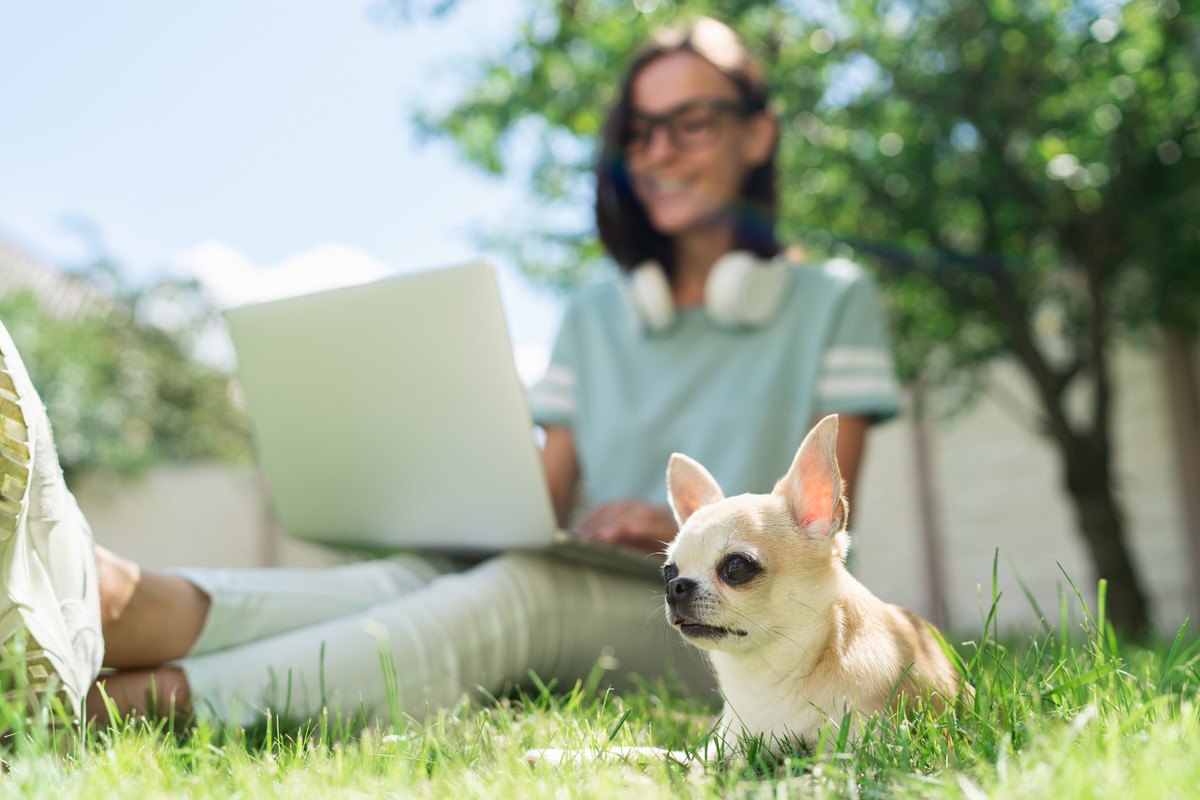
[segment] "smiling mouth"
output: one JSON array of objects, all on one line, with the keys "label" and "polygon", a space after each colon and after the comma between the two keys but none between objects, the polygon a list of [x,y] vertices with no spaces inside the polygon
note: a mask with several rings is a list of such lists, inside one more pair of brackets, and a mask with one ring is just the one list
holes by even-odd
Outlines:
[{"label": "smiling mouth", "polygon": [[743,637],[747,635],[746,631],[702,624],[676,617],[672,620],[672,624],[676,626],[683,635],[691,638],[704,639],[719,639],[729,635]]},{"label": "smiling mouth", "polygon": [[650,190],[660,193],[671,193],[681,191],[689,187],[689,182],[681,179],[667,179],[648,179],[645,184]]},{"label": "smiling mouth", "polygon": [[646,178],[640,182],[641,190],[653,198],[665,198],[674,197],[687,191],[690,186],[690,181],[679,179],[656,178],[658,179]]}]

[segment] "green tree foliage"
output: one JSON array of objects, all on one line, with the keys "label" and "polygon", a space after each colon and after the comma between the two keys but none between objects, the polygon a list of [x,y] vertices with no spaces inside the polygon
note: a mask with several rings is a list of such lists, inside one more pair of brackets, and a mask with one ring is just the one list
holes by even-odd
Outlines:
[{"label": "green tree foliage", "polygon": [[62,464],[68,475],[98,470],[131,477],[158,463],[203,460],[248,461],[251,455],[248,421],[231,393],[231,377],[226,371],[200,362],[192,356],[194,339],[212,320],[211,310],[195,284],[167,280],[140,289],[122,285],[112,271],[92,271],[91,280],[104,283],[104,302],[81,314],[66,317],[49,312],[31,292],[15,292],[0,298],[0,316],[17,345],[51,419]]},{"label": "green tree foliage", "polygon": [[[1020,0],[897,0],[673,2],[666,0],[535,0],[512,47],[473,63],[470,89],[448,107],[428,108],[418,120],[429,134],[452,137],[467,158],[492,173],[528,169],[540,214],[515,241],[518,261],[540,279],[567,285],[586,277],[602,260],[588,220],[555,214],[555,209],[589,206],[595,139],[632,47],[658,25],[708,12],[732,24],[766,57],[781,125],[782,235],[816,254],[848,255],[880,266],[893,314],[903,375],[967,384],[992,357],[1008,353],[1022,366],[1039,399],[1037,426],[1060,451],[1064,486],[1075,503],[1080,529],[1098,572],[1109,579],[1113,620],[1129,630],[1142,630],[1149,616],[1145,597],[1131,565],[1112,473],[1110,348],[1115,337],[1159,324],[1195,333],[1200,310],[1200,7],[1177,0]],[[1084,410],[1067,412],[1067,396],[1085,397]]]}]

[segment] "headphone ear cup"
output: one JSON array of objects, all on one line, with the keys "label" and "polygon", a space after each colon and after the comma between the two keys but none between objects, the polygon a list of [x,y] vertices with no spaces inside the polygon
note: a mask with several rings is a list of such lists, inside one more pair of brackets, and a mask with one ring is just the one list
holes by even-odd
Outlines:
[{"label": "headphone ear cup", "polygon": [[719,258],[710,271],[705,284],[705,305],[709,315],[716,323],[726,327],[736,327],[742,324],[743,297],[746,285],[757,264],[757,258],[744,251],[732,251]]},{"label": "headphone ear cup", "polygon": [[705,285],[705,303],[709,314],[716,323],[729,327],[757,327],[768,321],[781,303],[785,286],[787,265],[779,259],[765,262],[747,251],[732,251],[719,259],[710,272]]},{"label": "headphone ear cup", "polygon": [[780,307],[784,298],[787,282],[789,265],[783,259],[774,259],[768,262],[762,263],[751,271],[743,288],[742,298],[743,324],[752,327],[762,326],[772,319]]},{"label": "headphone ear cup", "polygon": [[637,323],[642,330],[651,334],[664,331],[672,325],[676,316],[670,285],[665,272],[659,264],[653,261],[646,261],[633,269],[622,284],[629,307]]}]

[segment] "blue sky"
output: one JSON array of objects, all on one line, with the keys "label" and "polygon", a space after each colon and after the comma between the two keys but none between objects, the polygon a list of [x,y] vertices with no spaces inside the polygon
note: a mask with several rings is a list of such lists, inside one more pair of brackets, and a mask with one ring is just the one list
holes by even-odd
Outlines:
[{"label": "blue sky", "polygon": [[[370,15],[374,2],[136,3],[125,0],[95,4],[0,2],[0,108],[0,235],[54,263],[77,266],[88,254],[72,220],[86,220],[100,235],[108,252],[135,277],[166,269],[199,274],[222,301],[231,304],[404,270],[462,261],[482,253],[472,231],[512,221],[525,199],[520,185],[486,177],[461,161],[448,143],[417,144],[409,118],[411,110],[455,91],[454,65],[505,42],[522,11],[521,0],[465,0],[449,20],[383,25]],[[511,264],[498,260],[514,343],[530,370],[543,358],[561,311],[561,299],[528,285]]]}]

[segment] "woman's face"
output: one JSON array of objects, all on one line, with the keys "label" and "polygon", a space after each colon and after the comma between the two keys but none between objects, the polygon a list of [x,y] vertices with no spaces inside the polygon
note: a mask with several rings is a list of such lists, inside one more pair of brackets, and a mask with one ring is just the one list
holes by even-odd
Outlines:
[{"label": "woman's face", "polygon": [[737,87],[713,65],[691,52],[679,52],[656,58],[639,71],[632,84],[627,166],[635,195],[643,205],[651,223],[660,233],[673,237],[724,224],[728,217],[722,213],[738,198],[747,172],[768,159],[774,135],[774,124],[764,112],[746,118]]}]

